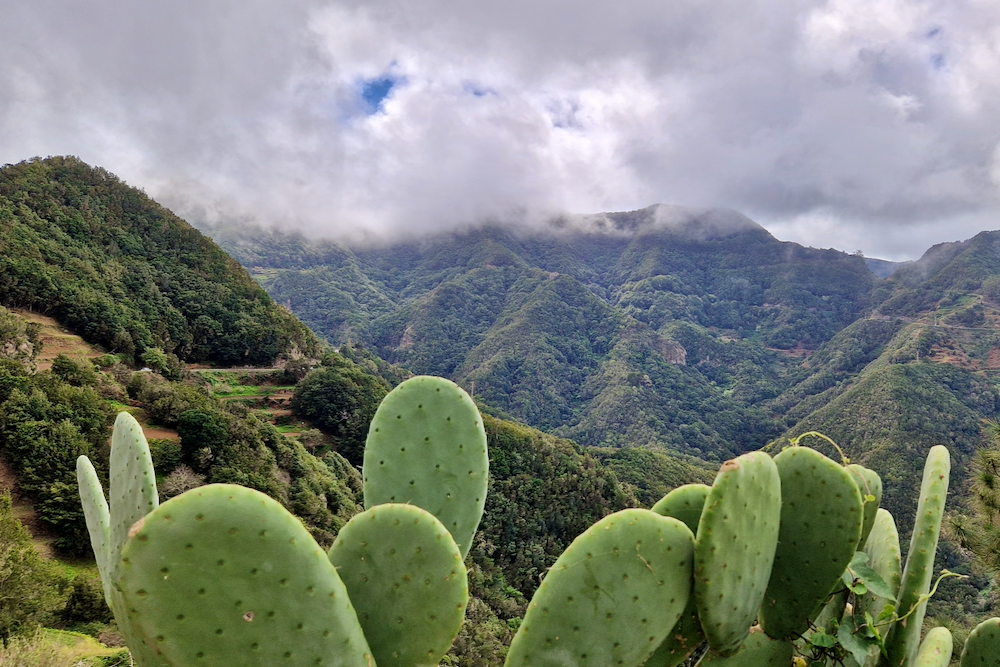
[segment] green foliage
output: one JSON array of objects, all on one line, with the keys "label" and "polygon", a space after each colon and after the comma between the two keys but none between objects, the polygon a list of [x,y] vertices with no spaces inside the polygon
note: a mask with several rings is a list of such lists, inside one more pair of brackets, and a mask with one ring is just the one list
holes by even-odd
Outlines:
[{"label": "green foliage", "polygon": [[31,366],[40,348],[37,338],[37,325],[29,324],[5,308],[0,307],[0,361],[7,360],[15,362],[20,366]]},{"label": "green foliage", "polygon": [[641,449],[629,447],[619,448],[586,448],[586,452],[597,459],[605,468],[614,472],[628,494],[633,495],[640,504],[651,507],[671,490],[685,484],[698,483],[710,484],[715,477],[716,467],[693,458],[684,458],[649,449]]},{"label": "green foliage", "polygon": [[65,600],[61,590],[63,581],[59,569],[55,564],[42,560],[32,545],[30,534],[14,516],[9,492],[0,492],[0,657],[2,657],[2,645],[12,635],[52,621]]},{"label": "green foliage", "polygon": [[354,465],[361,465],[369,425],[382,399],[390,389],[386,381],[374,376],[345,357],[332,353],[324,357],[323,366],[312,371],[298,384],[292,402],[292,408],[297,414],[310,420],[333,437],[338,452]]},{"label": "green foliage", "polygon": [[84,338],[112,352],[137,357],[153,347],[187,360],[226,364],[247,363],[266,364],[295,347],[312,355],[319,349],[315,337],[289,314],[278,307],[234,261],[198,232],[134,188],[130,188],[104,170],[89,167],[75,158],[59,157],[8,165],[0,169],[0,302],[51,314]]},{"label": "green foliage", "polygon": [[70,586],[68,595],[65,605],[60,614],[60,620],[68,627],[91,623],[108,624],[114,619],[105,598],[100,578],[96,578],[82,572],[75,576]]},{"label": "green foliage", "polygon": [[52,362],[51,370],[53,374],[68,384],[78,387],[89,386],[93,386],[97,384],[97,374],[92,365],[87,362],[81,361],[76,361],[60,353]]}]

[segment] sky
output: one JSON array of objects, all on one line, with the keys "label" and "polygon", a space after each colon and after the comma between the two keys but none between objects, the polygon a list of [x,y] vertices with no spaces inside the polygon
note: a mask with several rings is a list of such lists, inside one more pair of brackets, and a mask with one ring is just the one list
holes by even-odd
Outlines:
[{"label": "sky", "polygon": [[933,243],[963,239],[1000,226],[1000,7],[996,0],[541,0],[458,2],[451,0],[73,0],[0,0],[0,164],[39,156],[72,154],[119,175],[193,222],[242,221],[308,231],[345,241],[396,240],[491,221],[531,225],[559,214],[633,210],[655,204],[736,208],[782,239],[897,260],[916,258]]}]

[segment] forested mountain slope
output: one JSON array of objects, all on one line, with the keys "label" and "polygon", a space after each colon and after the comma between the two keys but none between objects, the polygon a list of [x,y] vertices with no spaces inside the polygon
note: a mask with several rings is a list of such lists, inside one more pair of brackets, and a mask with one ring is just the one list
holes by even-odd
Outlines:
[{"label": "forested mountain slope", "polygon": [[591,445],[659,446],[715,460],[761,445],[783,432],[783,424],[761,406],[782,391],[784,369],[869,311],[879,283],[861,257],[780,242],[751,220],[731,211],[652,207],[531,232],[490,226],[413,243],[350,248],[274,232],[221,228],[205,230],[254,272],[271,294],[333,343],[357,342],[370,347],[382,357],[416,372],[449,376],[512,417]]},{"label": "forested mountain slope", "polygon": [[135,188],[129,187],[105,170],[91,167],[74,158],[56,157],[0,167],[0,304],[28,308],[54,316],[88,341],[103,346],[107,351],[137,358],[153,347],[186,361],[265,364],[294,349],[315,353],[319,345],[311,332],[269,298],[238,264],[206,237]]}]

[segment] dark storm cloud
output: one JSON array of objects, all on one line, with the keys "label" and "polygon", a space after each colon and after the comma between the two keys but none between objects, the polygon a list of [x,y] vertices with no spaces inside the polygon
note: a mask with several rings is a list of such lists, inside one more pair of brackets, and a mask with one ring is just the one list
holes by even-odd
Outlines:
[{"label": "dark storm cloud", "polygon": [[0,161],[69,152],[107,168],[194,219],[244,219],[310,228],[344,238],[383,237],[450,228],[487,218],[532,221],[557,213],[636,209],[654,203],[728,207],[748,214],[781,238],[892,257],[915,256],[935,241],[960,239],[999,225],[1000,172],[1000,4],[985,0],[777,2],[773,0],[586,2],[519,0],[503,3],[458,3],[441,0],[309,1],[82,0],[78,3],[0,0],[7,36],[0,44]]}]

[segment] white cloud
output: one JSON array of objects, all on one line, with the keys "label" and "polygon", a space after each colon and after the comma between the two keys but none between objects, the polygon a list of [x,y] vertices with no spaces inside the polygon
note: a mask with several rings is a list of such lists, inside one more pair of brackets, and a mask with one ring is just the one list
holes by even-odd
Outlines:
[{"label": "white cloud", "polygon": [[[70,152],[115,172],[192,217],[225,217],[307,227],[340,237],[391,236],[451,228],[489,218],[531,218],[550,213],[634,209],[653,203],[732,207],[806,244],[864,250],[868,255],[911,256],[933,242],[961,238],[997,225],[1000,88],[1000,5],[992,0],[953,3],[942,0],[848,0],[590,1],[514,0],[504,3],[457,3],[440,0],[243,0],[149,0],[143,3],[0,0],[9,38],[0,43],[0,162]],[[398,81],[374,115],[359,96],[364,82],[385,76]]]}]

